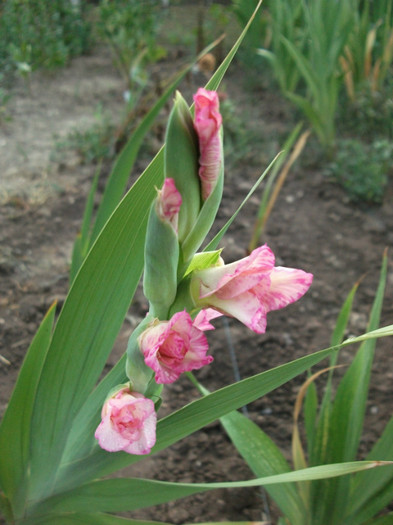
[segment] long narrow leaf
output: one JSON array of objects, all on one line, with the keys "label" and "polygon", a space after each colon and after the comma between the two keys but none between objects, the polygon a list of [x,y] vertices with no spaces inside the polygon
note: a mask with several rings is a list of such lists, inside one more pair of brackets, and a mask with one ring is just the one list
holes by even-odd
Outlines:
[{"label": "long narrow leaf", "polygon": [[154,122],[157,116],[166,103],[169,98],[181,81],[190,70],[196,61],[198,61],[203,55],[211,50],[217,44],[217,40],[203,50],[194,61],[185,67],[180,72],[158,100],[145,116],[139,124],[117,158],[108,180],[102,200],[98,210],[91,238],[91,244],[94,242],[105,223],[122,198],[133,166],[142,142],[144,138]]},{"label": "long narrow leaf", "polygon": [[[390,502],[393,488],[393,474],[380,473],[379,476],[370,475],[368,476],[359,475],[355,476],[352,486],[349,512],[351,523],[361,523],[366,519],[374,515],[381,510]],[[393,459],[393,418],[390,419],[381,436],[368,455],[368,458],[378,459],[383,458],[387,460]]]},{"label": "long narrow leaf", "polygon": [[[170,525],[163,522],[152,521],[135,520],[98,512],[94,513],[82,512],[71,512],[73,513],[56,514],[44,516],[27,518],[20,522],[20,525]],[[247,525],[247,522],[242,522],[246,525]]]},{"label": "long narrow leaf", "polygon": [[[289,472],[290,468],[282,453],[269,436],[265,433],[254,423],[250,419],[238,412],[231,412],[220,419],[221,423],[237,450],[257,477],[267,476]],[[267,491],[272,499],[289,520],[291,524],[295,524],[298,520],[299,516],[303,516],[305,511],[295,485],[288,483],[287,484],[267,486]]]},{"label": "long narrow leaf", "polygon": [[82,222],[81,230],[74,243],[70,272],[70,283],[72,283],[75,277],[77,272],[82,264],[85,257],[90,246],[90,227],[93,213],[94,203],[94,199],[96,194],[101,167],[102,163],[100,162],[92,182],[86,202]]},{"label": "long narrow leaf", "polygon": [[[338,349],[331,347],[280,366],[219,390],[202,399],[193,402],[159,421],[157,431],[157,442],[154,448],[153,453],[164,449],[226,414],[255,400],[290,380],[325,358]],[[106,475],[139,461],[142,457],[134,456],[123,453],[108,453],[96,446],[88,456],[68,464],[63,465],[63,472],[59,477],[56,491],[61,491],[63,486],[76,486],[90,479]],[[344,347],[361,341],[364,336],[353,338],[343,342]],[[383,330],[383,336],[393,335],[393,324]],[[92,436],[96,427],[86,426],[84,430]],[[373,337],[377,337],[376,332]]]},{"label": "long narrow leaf", "polygon": [[150,166],[133,187],[119,206],[94,246],[74,282],[59,318],[37,390],[37,397],[34,408],[31,445],[32,455],[31,468],[32,488],[30,496],[33,500],[50,489],[74,418],[97,381],[120,328],[141,275],[143,264],[143,249],[148,210],[155,193],[154,187],[159,185],[163,177],[160,161]]},{"label": "long narrow leaf", "polygon": [[[361,436],[366,406],[371,369],[376,341],[365,340],[359,349],[354,359],[340,383],[338,387],[333,406],[329,426],[329,433],[325,458],[327,463],[343,461],[350,461],[355,459]],[[349,502],[348,494],[350,478],[344,478],[321,484],[318,488],[314,498],[323,497],[324,504],[319,504],[318,509],[321,513],[322,519],[326,524],[335,523],[346,510],[346,506]],[[371,313],[368,328],[372,330],[378,327],[384,294],[387,269],[387,258],[385,253],[383,260],[379,283]]]},{"label": "long narrow leaf", "polygon": [[[160,186],[163,175],[162,170],[163,156],[161,151],[123,199],[103,229],[76,278],[65,303],[57,325],[38,389],[33,420],[31,451],[32,449],[30,499],[34,501],[43,497],[54,488],[54,480],[74,418],[82,407],[100,374],[128,308],[143,269],[143,248],[148,211],[155,192],[155,186]],[[216,90],[248,29],[251,19],[225,59],[208,83],[210,89]],[[259,2],[253,17],[260,6]]]},{"label": "long narrow leaf", "polygon": [[25,486],[23,482],[28,470],[29,456],[29,445],[31,430],[31,419],[36,392],[48,348],[51,340],[56,304],[53,304],[44,318],[29,348],[19,374],[17,382],[0,427],[0,448],[1,452],[0,473],[0,486],[4,492],[14,505],[22,504],[25,496],[24,490]]},{"label": "long narrow leaf", "polygon": [[243,207],[256,190],[260,184],[269,172],[272,167],[277,160],[280,154],[280,152],[271,162],[261,175],[256,182],[252,187],[240,205],[231,217],[226,223],[214,237],[205,248],[205,251],[211,251],[216,249],[219,243]]},{"label": "long narrow leaf", "polygon": [[[329,436],[329,423],[331,415],[332,399],[332,382],[334,367],[336,363],[339,353],[335,353],[331,357],[330,365],[331,369],[327,380],[325,392],[322,399],[318,423],[315,433],[311,441],[309,433],[308,436],[310,447],[310,465],[324,464],[326,461],[326,453]],[[348,323],[354,298],[360,282],[357,282],[350,291],[340,311],[331,340],[331,345],[338,345],[342,342]]]},{"label": "long narrow leaf", "polygon": [[58,512],[86,512],[94,506],[97,512],[120,512],[141,509],[210,490],[264,486],[331,478],[378,467],[393,468],[393,462],[375,462],[361,461],[320,466],[251,480],[209,483],[171,483],[144,479],[124,478],[117,478],[92,482],[83,486],[42,503],[37,509],[37,513],[44,514],[48,505],[51,513]]}]

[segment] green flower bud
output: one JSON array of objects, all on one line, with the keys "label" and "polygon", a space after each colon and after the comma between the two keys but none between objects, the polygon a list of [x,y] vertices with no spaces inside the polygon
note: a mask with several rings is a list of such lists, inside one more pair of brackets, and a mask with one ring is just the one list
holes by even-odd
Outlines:
[{"label": "green flower bud", "polygon": [[147,229],[145,245],[145,262],[143,283],[144,293],[150,304],[150,310],[153,315],[162,319],[166,319],[169,308],[176,296],[177,286],[177,273],[179,258],[179,246],[177,234],[178,217],[181,206],[182,199],[175,186],[173,179],[165,179],[162,190],[158,191],[158,195],[151,208]]},{"label": "green flower bud", "polygon": [[165,157],[165,178],[173,178],[177,189],[182,197],[182,206],[179,213],[178,224],[178,233],[180,242],[186,237],[193,227],[200,211],[201,203],[201,196],[200,181],[198,173],[199,166],[198,161],[199,154],[198,145],[198,138],[193,123],[192,117],[187,104],[179,92],[177,91],[173,108],[169,119],[166,136]]}]

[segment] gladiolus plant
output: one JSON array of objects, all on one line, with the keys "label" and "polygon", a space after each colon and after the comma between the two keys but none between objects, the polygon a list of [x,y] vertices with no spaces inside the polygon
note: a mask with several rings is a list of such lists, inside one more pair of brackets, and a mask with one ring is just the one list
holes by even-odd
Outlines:
[{"label": "gladiolus plant", "polygon": [[[288,472],[259,471],[257,478],[246,481],[190,484],[162,482],[110,475],[169,446],[218,419],[236,417],[236,410],[278,387],[336,352],[337,344],[210,393],[200,385],[202,397],[163,418],[159,415],[163,388],[184,373],[193,381],[191,371],[210,366],[214,357],[208,348],[216,317],[227,315],[236,318],[258,334],[266,331],[266,314],[300,299],[311,286],[312,274],[302,270],[277,266],[272,252],[268,246],[258,247],[249,257],[224,265],[218,245],[224,237],[228,224],[207,244],[205,240],[211,229],[221,202],[224,182],[223,123],[219,109],[218,86],[246,31],[248,26],[206,87],[196,91],[194,109],[177,92],[168,122],[165,145],[124,197],[100,214],[87,241],[76,243],[77,260],[73,266],[72,285],[59,315],[55,320],[55,304],[50,308],[30,346],[0,428],[0,511],[10,525],[117,525],[136,521],[114,515],[217,488],[281,485],[334,477],[382,466],[392,474],[384,460],[339,462]],[[143,273],[143,293],[148,301],[147,314],[131,334],[122,359],[104,376],[103,371]],[[393,334],[393,325],[341,342],[341,346]],[[123,171],[132,149],[128,143],[120,165]]]}]

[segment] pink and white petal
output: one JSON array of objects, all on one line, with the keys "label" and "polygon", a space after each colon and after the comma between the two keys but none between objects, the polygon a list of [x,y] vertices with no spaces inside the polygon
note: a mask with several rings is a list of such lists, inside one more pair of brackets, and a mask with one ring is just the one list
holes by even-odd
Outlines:
[{"label": "pink and white petal", "polygon": [[168,329],[168,323],[162,322],[154,326],[149,327],[139,336],[138,341],[141,349],[144,354],[152,351],[160,346],[165,339],[167,335]]},{"label": "pink and white petal", "polygon": [[108,415],[102,420],[100,424],[97,428],[95,433],[95,437],[98,441],[101,448],[110,452],[114,452],[122,450],[127,446],[128,440],[123,438],[113,427],[111,420],[110,415]]},{"label": "pink and white petal", "polygon": [[142,455],[150,453],[151,448],[155,445],[156,439],[156,425],[157,417],[155,411],[144,421],[143,431],[141,436],[139,440],[133,443],[129,443],[123,450],[128,453],[138,455]]},{"label": "pink and white petal", "polygon": [[189,333],[191,329],[192,324],[192,320],[190,316],[186,310],[184,310],[174,314],[168,323],[168,333],[173,330],[182,336]]},{"label": "pink and white petal", "polygon": [[263,304],[256,295],[250,292],[247,292],[233,299],[223,301],[216,297],[212,298],[211,306],[217,309],[226,315],[228,315],[237,319],[256,333],[264,333],[266,330],[266,310]]},{"label": "pink and white petal", "polygon": [[178,379],[181,373],[173,369],[168,367],[157,359],[156,353],[152,353],[145,357],[145,361],[146,365],[150,367],[155,373],[155,381],[159,384],[167,384],[172,383]]},{"label": "pink and white petal", "polygon": [[206,308],[208,309],[203,309],[198,313],[193,322],[193,326],[198,329],[204,331],[210,330],[214,330],[216,328],[209,321],[213,319],[222,316],[223,314],[211,308]]},{"label": "pink and white petal", "polygon": [[220,296],[221,299],[231,299],[251,289],[259,283],[263,276],[268,274],[274,268],[275,259],[274,254],[266,244],[252,251],[249,256],[230,264],[220,267],[207,269],[197,274],[202,281],[200,295],[201,298],[209,297],[214,293]]},{"label": "pink and white petal", "polygon": [[271,273],[271,284],[269,290],[263,290],[263,300],[267,311],[276,310],[284,307],[300,299],[308,290],[311,285],[313,279],[313,275],[302,270],[283,267],[275,267]]},{"label": "pink and white petal", "polygon": [[211,363],[214,357],[206,355],[209,348],[207,339],[206,338],[202,331],[194,327],[193,327],[191,332],[190,341],[190,345],[181,366],[183,372],[189,371],[200,368],[206,365]]}]

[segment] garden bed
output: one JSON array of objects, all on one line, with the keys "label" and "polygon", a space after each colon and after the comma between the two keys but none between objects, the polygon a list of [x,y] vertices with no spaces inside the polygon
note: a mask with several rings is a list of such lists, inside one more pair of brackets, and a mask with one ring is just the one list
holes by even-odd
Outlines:
[{"label": "garden bed", "polygon": [[[93,112],[98,102],[118,120],[123,110],[122,84],[105,49],[97,47],[90,55],[74,59],[70,66],[52,75],[37,73],[32,77],[30,94],[22,83],[14,87],[8,109],[10,118],[0,129],[1,169],[0,208],[0,357],[0,408],[3,413],[26,350],[45,312],[55,299],[61,305],[68,288],[68,268],[73,242],[80,226],[86,197],[96,167],[84,164],[75,153],[50,160],[55,134],[64,138],[73,129],[91,126],[95,122]],[[381,206],[352,203],[345,192],[325,176],[323,163],[310,162],[312,155],[306,150],[302,161],[291,171],[270,218],[262,241],[270,244],[280,265],[301,268],[314,274],[313,288],[300,301],[283,310],[269,314],[266,335],[254,335],[234,320],[216,322],[217,331],[208,334],[215,363],[196,375],[210,391],[233,382],[236,372],[228,348],[231,344],[235,350],[239,375],[243,378],[328,346],[340,307],[353,284],[362,277],[349,328],[351,334],[359,335],[364,332],[378,281],[382,256],[385,248],[393,243],[393,187],[390,182]],[[291,131],[282,98],[265,87],[247,89],[241,80],[244,74],[239,63],[234,63],[224,81],[222,90],[247,129],[261,131],[253,141],[252,150],[234,151],[237,160],[229,163],[223,200],[217,223],[217,228],[233,213],[278,148],[282,137]],[[218,422],[129,470],[131,474],[155,479],[188,482],[246,479],[253,477],[224,434]],[[136,517],[179,523],[220,520],[259,520],[270,517],[263,494],[258,488],[207,493],[132,514]],[[362,446],[363,453],[369,450],[392,415],[391,387],[393,376],[391,340],[380,340],[377,346]],[[296,395],[304,377],[300,377],[248,407],[249,416],[274,439],[289,459],[293,408]],[[231,227],[223,243],[225,261],[245,256],[259,202],[257,191]],[[198,394],[185,377],[165,390],[162,414],[166,414],[195,398]],[[132,329],[147,310],[142,294],[138,294],[116,343],[109,367],[124,350]],[[381,325],[391,324],[393,315],[393,276],[391,260]],[[160,143],[156,130],[151,136],[133,175],[134,180]],[[180,89],[191,103],[191,94],[205,79],[201,76],[190,76]],[[176,64],[175,56],[169,55],[164,63],[154,66],[166,73],[170,64]],[[349,362],[355,351],[351,349],[343,351],[343,361]],[[271,515],[276,516],[273,503],[269,502]]]}]

